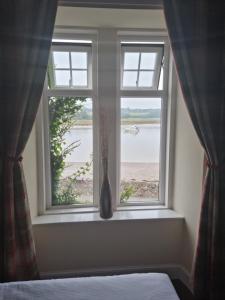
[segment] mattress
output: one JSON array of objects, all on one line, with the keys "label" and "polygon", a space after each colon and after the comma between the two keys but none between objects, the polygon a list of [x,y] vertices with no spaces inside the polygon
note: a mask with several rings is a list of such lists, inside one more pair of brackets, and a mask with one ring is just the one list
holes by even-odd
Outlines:
[{"label": "mattress", "polygon": [[131,274],[127,275],[105,276],[91,277],[77,278],[57,279],[33,281],[20,282],[4,283],[0,284],[0,300],[80,300],[177,300],[179,299],[168,276],[166,274],[154,273],[148,273],[144,274]]}]

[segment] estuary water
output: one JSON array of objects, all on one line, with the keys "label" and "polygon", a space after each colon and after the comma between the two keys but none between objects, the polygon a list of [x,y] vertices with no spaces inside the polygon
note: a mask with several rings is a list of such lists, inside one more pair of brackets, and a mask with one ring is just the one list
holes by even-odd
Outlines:
[{"label": "estuary water", "polygon": [[[160,141],[160,124],[139,124],[134,127],[129,125],[121,125],[121,162],[128,163],[159,163]],[[66,134],[65,138],[67,145],[77,140],[77,146],[73,151],[67,158],[67,163],[77,163],[90,161],[92,159],[93,145],[93,139],[92,126],[75,126],[70,132]]]}]

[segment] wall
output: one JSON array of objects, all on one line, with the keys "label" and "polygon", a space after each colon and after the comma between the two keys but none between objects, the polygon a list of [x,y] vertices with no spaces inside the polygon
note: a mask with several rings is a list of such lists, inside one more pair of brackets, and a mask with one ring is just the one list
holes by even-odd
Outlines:
[{"label": "wall", "polygon": [[165,23],[163,14],[161,10],[147,10],[125,9],[109,9],[87,8],[78,8],[60,7],[58,10],[56,20],[56,25],[64,26],[68,26],[95,27],[105,27],[107,28],[112,27],[127,28],[131,27],[136,28],[150,28],[165,29]]},{"label": "wall", "polygon": [[186,108],[181,91],[178,85],[177,107],[175,155],[174,178],[174,184],[173,201],[175,210],[185,216],[185,225],[183,229],[182,250],[183,259],[182,262],[186,269],[190,272],[193,258],[195,245],[197,237],[198,225],[200,210],[200,205],[202,181],[203,159],[203,150],[198,140]]},{"label": "wall", "polygon": [[35,124],[34,126],[23,154],[24,159],[23,162],[24,171],[25,175],[27,190],[30,206],[31,219],[37,216],[37,211],[38,193],[37,172],[37,161],[36,140],[36,129]]},{"label": "wall", "polygon": [[[185,224],[179,220],[162,220],[124,221],[80,223],[37,225],[33,226],[40,272],[62,272],[72,270],[92,268],[98,267],[148,265],[181,265],[190,271],[194,252],[200,203],[201,179],[203,153],[193,129],[179,89],[178,90],[175,151],[174,188],[173,197],[174,209],[185,217]],[[104,10],[77,8],[59,8],[56,21],[56,25],[104,26],[109,27],[115,24],[115,19],[118,27],[130,27],[131,21],[133,27],[152,28],[165,28],[165,24],[162,11]],[[37,172],[35,127],[24,152],[24,166],[32,217],[37,216]]]},{"label": "wall", "polygon": [[124,267],[158,265],[177,264],[177,257],[179,256],[182,225],[181,220],[161,221],[153,220],[145,221],[109,221],[86,223],[53,224],[49,225],[38,225],[34,227],[39,266],[42,272],[58,272],[84,270],[95,268]]}]

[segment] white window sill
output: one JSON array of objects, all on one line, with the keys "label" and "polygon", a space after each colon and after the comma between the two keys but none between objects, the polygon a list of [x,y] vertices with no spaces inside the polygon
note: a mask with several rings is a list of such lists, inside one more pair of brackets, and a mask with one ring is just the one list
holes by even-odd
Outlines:
[{"label": "white window sill", "polygon": [[32,221],[32,225],[47,224],[69,223],[92,222],[112,222],[116,221],[137,220],[168,220],[179,219],[183,220],[183,216],[170,209],[152,209],[150,210],[130,210],[116,211],[111,219],[107,220],[103,219],[99,216],[99,212],[78,213],[62,214],[48,214],[36,217]]}]

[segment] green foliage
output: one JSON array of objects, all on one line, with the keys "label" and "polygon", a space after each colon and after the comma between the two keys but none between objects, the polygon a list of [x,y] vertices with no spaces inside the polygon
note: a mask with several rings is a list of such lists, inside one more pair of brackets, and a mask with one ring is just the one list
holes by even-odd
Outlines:
[{"label": "green foliage", "polygon": [[69,204],[77,202],[78,195],[73,189],[72,184],[76,182],[79,176],[90,170],[90,163],[88,163],[83,167],[78,170],[68,180],[69,183],[66,184],[66,189],[62,189],[60,186],[60,179],[64,169],[65,169],[65,160],[68,155],[70,155],[73,150],[80,145],[80,140],[76,141],[66,146],[65,138],[65,134],[69,132],[76,122],[75,116],[82,111],[83,105],[86,101],[86,98],[68,97],[49,97],[49,108],[50,130],[50,143],[51,165],[52,194],[52,199],[53,205],[60,204]]},{"label": "green foliage", "polygon": [[84,166],[80,167],[69,179],[71,183],[72,183],[76,182],[81,175],[84,175],[88,173],[89,171],[90,173],[92,163],[90,162],[86,162]]},{"label": "green foliage", "polygon": [[74,186],[77,182],[78,179],[79,181],[80,176],[87,174],[89,172],[90,172],[92,164],[91,162],[86,162],[84,166],[81,167],[69,177],[65,180],[63,188],[59,188],[56,194],[57,200],[57,204],[59,205],[78,204],[81,202],[78,200],[80,196],[80,193],[75,190],[74,187]]},{"label": "green foliage", "polygon": [[80,195],[75,190],[72,186],[70,186],[65,189],[58,191],[55,192],[55,198],[52,198],[56,200],[54,200],[53,205],[66,205],[75,204],[79,204],[79,201],[77,200]]},{"label": "green foliage", "polygon": [[69,177],[64,180],[64,184],[63,187],[59,187],[57,191],[56,192],[57,205],[59,205],[80,204],[79,197],[81,196],[79,192],[75,190],[74,186],[77,182],[78,181],[80,176],[84,175],[90,172],[92,163],[90,162],[86,162],[84,166],[81,167]]},{"label": "green foliage", "polygon": [[131,185],[125,185],[122,192],[121,193],[120,198],[120,202],[122,203],[126,203],[131,196],[135,193],[135,188]]}]

